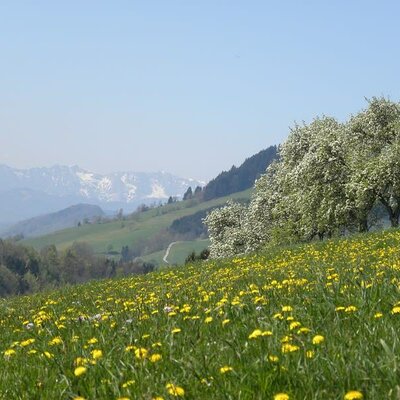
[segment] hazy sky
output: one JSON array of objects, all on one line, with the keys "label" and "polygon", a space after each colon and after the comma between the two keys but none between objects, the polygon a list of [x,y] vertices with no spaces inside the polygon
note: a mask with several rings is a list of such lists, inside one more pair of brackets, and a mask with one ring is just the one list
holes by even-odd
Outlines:
[{"label": "hazy sky", "polygon": [[57,164],[77,165],[99,172],[122,170],[145,171],[165,170],[186,177],[208,179],[266,147],[283,141],[294,121],[309,121],[318,114],[329,114],[344,119],[366,105],[364,97],[384,95],[400,101],[400,40],[400,1],[297,1],[255,1],[185,0],[101,1],[97,0],[33,1],[4,0],[0,2],[0,162],[17,167],[46,166]]}]

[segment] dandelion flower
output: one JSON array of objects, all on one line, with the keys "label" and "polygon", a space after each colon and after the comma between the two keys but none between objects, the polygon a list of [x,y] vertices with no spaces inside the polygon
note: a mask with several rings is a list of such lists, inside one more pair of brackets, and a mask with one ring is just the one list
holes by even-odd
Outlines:
[{"label": "dandelion flower", "polygon": [[102,358],[103,354],[102,350],[96,349],[92,351],[91,354],[94,360],[96,360]]},{"label": "dandelion flower", "polygon": [[248,337],[250,339],[255,339],[261,336],[262,336],[262,331],[259,329],[257,329],[253,331]]},{"label": "dandelion flower", "polygon": [[316,335],[312,340],[312,343],[315,345],[321,344],[325,339],[324,336],[320,335]]},{"label": "dandelion flower", "polygon": [[220,368],[220,373],[223,374],[227,373],[228,372],[233,371],[233,368],[229,366],[225,366]]},{"label": "dandelion flower", "polygon": [[77,378],[78,377],[86,373],[87,372],[87,368],[82,366],[80,366],[76,368],[75,367],[74,374]]},{"label": "dandelion flower", "polygon": [[162,358],[161,354],[156,353],[156,354],[151,355],[149,359],[150,359],[150,361],[154,363],[161,360]]},{"label": "dandelion flower", "polygon": [[350,391],[346,393],[344,397],[344,400],[359,400],[363,399],[363,394],[361,392],[357,391]]},{"label": "dandelion flower", "polygon": [[182,387],[175,385],[171,383],[166,384],[166,388],[169,394],[176,397],[183,397],[185,393],[184,389]]},{"label": "dandelion flower", "polygon": [[274,400],[289,400],[289,395],[285,393],[279,393],[274,396]]},{"label": "dandelion flower", "polygon": [[147,349],[143,348],[139,348],[135,350],[135,357],[138,359],[145,359],[147,357],[148,351]]}]

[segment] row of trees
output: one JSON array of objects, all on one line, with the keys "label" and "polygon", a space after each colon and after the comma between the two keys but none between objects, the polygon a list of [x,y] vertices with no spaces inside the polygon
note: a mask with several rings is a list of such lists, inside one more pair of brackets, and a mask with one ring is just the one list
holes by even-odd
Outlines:
[{"label": "row of trees", "polygon": [[376,220],[376,210],[384,209],[393,228],[399,226],[400,206],[400,104],[384,98],[374,98],[368,102],[368,107],[342,124],[334,118],[325,116],[315,119],[309,124],[296,125],[292,128],[288,138],[279,148],[279,158],[267,168],[266,173],[256,181],[254,193],[249,206],[232,203],[210,213],[205,220],[211,240],[211,257],[222,257],[254,250],[268,243],[282,243],[328,237],[356,231],[366,232]]},{"label": "row of trees", "polygon": [[45,288],[51,288],[70,283],[71,284],[80,283],[90,280],[139,273],[147,273],[154,269],[153,265],[139,261],[123,260],[119,262],[95,255],[89,244],[76,242],[70,247],[63,251],[58,251],[54,245],[47,246],[38,252],[32,248],[13,241],[0,239],[0,296],[35,292]]}]

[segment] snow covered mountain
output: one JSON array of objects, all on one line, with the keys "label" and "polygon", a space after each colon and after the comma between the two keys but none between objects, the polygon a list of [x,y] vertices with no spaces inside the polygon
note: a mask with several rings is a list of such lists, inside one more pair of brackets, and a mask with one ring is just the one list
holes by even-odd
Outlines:
[{"label": "snow covered mountain", "polygon": [[58,210],[79,203],[89,203],[101,206],[104,210],[114,210],[121,207],[128,212],[132,211],[141,203],[149,204],[155,201],[164,201],[170,196],[181,197],[188,187],[203,186],[205,183],[192,179],[181,178],[165,172],[147,173],[139,172],[117,172],[103,175],[85,170],[77,166],[55,166],[47,168],[17,169],[0,164],[0,222],[13,222],[23,219]]}]

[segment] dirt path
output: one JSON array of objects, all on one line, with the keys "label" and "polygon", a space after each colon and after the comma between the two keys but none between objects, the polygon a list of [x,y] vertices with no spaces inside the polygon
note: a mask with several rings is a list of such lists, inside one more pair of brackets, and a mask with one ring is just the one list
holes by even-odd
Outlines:
[{"label": "dirt path", "polygon": [[169,264],[168,260],[167,259],[169,255],[171,249],[173,245],[179,243],[179,241],[175,241],[175,242],[170,243],[167,249],[163,258],[163,261],[168,264]]}]

